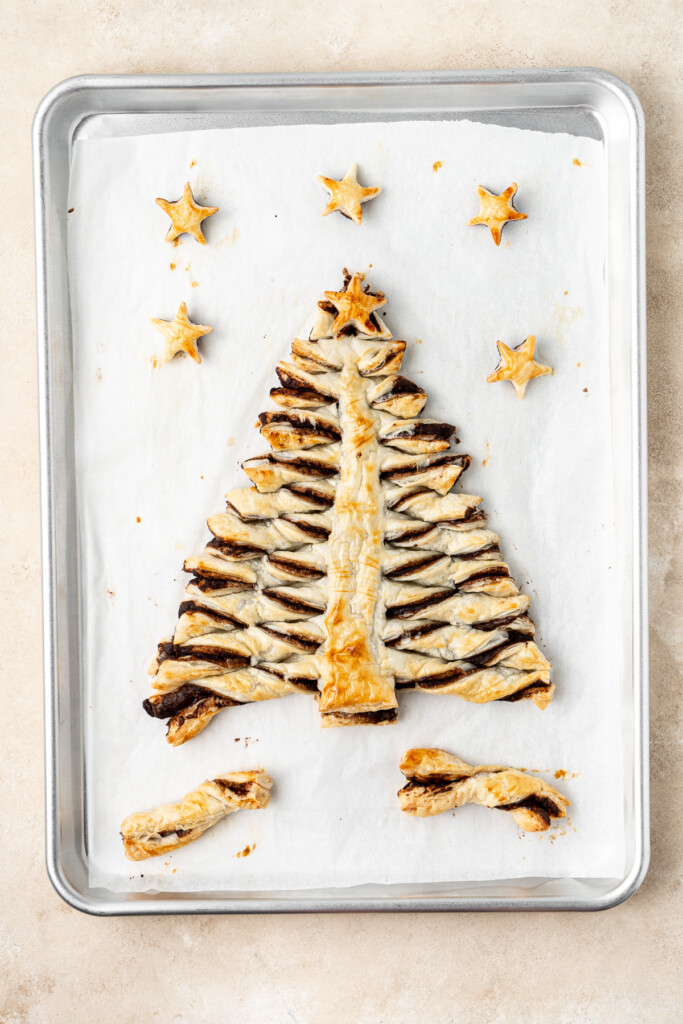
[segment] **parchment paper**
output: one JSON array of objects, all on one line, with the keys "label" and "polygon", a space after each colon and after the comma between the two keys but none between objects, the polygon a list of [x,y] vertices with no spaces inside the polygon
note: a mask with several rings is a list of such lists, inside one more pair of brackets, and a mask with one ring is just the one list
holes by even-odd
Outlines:
[{"label": "parchment paper", "polygon": [[[591,140],[458,121],[237,129],[78,142],[75,148],[68,218],[72,300],[84,677],[86,690],[88,849],[91,884],[122,890],[278,889],[541,876],[618,876],[624,867],[623,792],[620,739],[620,646],[610,436],[610,394],[605,280],[605,177],[601,144]],[[222,510],[225,490],[249,484],[237,463],[268,448],[253,426],[294,336],[306,336],[322,291],[340,287],[342,267],[368,271],[370,283],[387,294],[386,323],[409,344],[403,370],[430,394],[425,415],[453,422],[473,464],[461,486],[481,496],[515,577],[531,598],[540,644],[554,664],[555,701],[542,713],[531,702],[470,705],[454,697],[403,693],[398,726],[321,730],[314,700],[304,695],[223,711],[199,737],[176,750],[165,743],[165,725],[144,715],[140,702],[151,692],[146,670],[158,640],[172,633],[185,581],[181,563],[207,541],[206,516]],[[540,771],[573,801],[568,820],[544,835],[524,835],[509,818],[474,806],[424,821],[398,811],[399,759],[412,746],[441,746],[474,763],[501,763]],[[263,766],[276,780],[269,809],[236,814],[178,853],[133,865],[124,859],[118,827],[125,815],[173,800],[219,772]],[[495,341],[517,346],[530,332],[537,335],[537,359],[554,367],[554,375],[533,381],[521,402],[510,385],[485,383],[498,361]],[[383,195],[365,206],[362,228],[339,216],[320,217],[327,197],[315,180],[318,172],[339,178],[357,161],[362,184],[383,186]],[[184,300],[192,319],[216,328],[201,344],[202,366],[182,358],[154,369],[163,341],[148,319],[173,317]],[[176,247],[163,241],[170,222],[153,198],[178,198],[189,179],[200,202],[221,207],[206,224],[206,247],[185,235]],[[466,225],[478,211],[477,183],[499,192],[514,180],[521,184],[516,204],[529,218],[507,226],[498,249],[485,228]]]}]

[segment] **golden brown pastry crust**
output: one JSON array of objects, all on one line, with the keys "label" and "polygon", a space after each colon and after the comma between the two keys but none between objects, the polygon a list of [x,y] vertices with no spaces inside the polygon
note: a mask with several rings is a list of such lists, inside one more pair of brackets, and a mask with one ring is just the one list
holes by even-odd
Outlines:
[{"label": "golden brown pastry crust", "polygon": [[520,770],[494,765],[472,766],[443,750],[418,748],[407,751],[401,760],[400,769],[409,781],[398,793],[401,810],[415,816],[432,816],[471,803],[508,811],[524,831],[545,831],[550,825],[552,819],[565,817],[569,801],[553,787],[538,778]]},{"label": "golden brown pastry crust", "polygon": [[515,209],[512,203],[513,198],[518,188],[517,184],[513,183],[501,195],[496,195],[481,186],[477,186],[480,203],[480,213],[469,221],[469,225],[485,225],[489,227],[491,234],[496,245],[500,246],[502,229],[507,222],[526,219],[528,215],[521,213]]},{"label": "golden brown pastry crust", "polygon": [[272,779],[260,770],[225,774],[204,782],[195,790],[187,794],[180,803],[163,805],[151,811],[129,815],[122,823],[121,830],[126,857],[134,861],[168,853],[190,843],[228,814],[243,809],[258,809],[268,805]]},{"label": "golden brown pastry crust", "polygon": [[534,358],[536,339],[532,334],[525,341],[515,348],[511,349],[499,340],[497,345],[500,356],[500,362],[496,371],[487,377],[487,382],[510,381],[513,385],[518,398],[523,399],[529,381],[538,376],[552,374],[552,369],[548,366],[535,362]]},{"label": "golden brown pastry crust", "polygon": [[299,693],[317,694],[322,725],[387,724],[396,719],[398,689],[419,689],[422,693],[451,694],[471,702],[530,699],[543,709],[553,696],[549,663],[534,642],[534,626],[529,616],[530,598],[520,592],[500,551],[498,536],[487,527],[480,496],[453,490],[471,459],[452,450],[454,426],[420,416],[427,393],[400,373],[406,343],[393,338],[375,313],[384,295],[361,290],[362,275],[345,272],[342,290],[326,294],[313,338],[293,340],[291,360],[277,364],[276,409],[259,415],[260,430],[272,451],[245,461],[244,468],[254,488],[236,488],[226,493],[226,511],[207,520],[213,538],[204,551],[184,561],[191,574],[172,639],[162,642],[152,668],[154,694],[144,703],[150,716],[169,719],[168,741],[177,745],[198,734],[222,708]]},{"label": "golden brown pastry crust", "polygon": [[180,235],[184,233],[190,233],[200,244],[205,245],[205,239],[201,225],[204,220],[218,212],[218,207],[203,207],[196,203],[190,184],[186,182],[182,198],[174,202],[158,197],[155,202],[167,213],[171,220],[171,225],[166,236],[166,241],[172,242]]},{"label": "golden brown pastry crust", "polygon": [[333,212],[337,211],[358,225],[362,224],[362,210],[361,205],[380,194],[382,189],[378,187],[364,187],[359,184],[357,178],[357,164],[352,164],[343,179],[337,180],[318,174],[317,180],[329,194],[331,198],[321,215],[326,216]]},{"label": "golden brown pastry crust", "polygon": [[165,347],[161,360],[166,363],[179,354],[188,355],[197,363],[201,363],[201,358],[196,343],[198,339],[212,332],[214,327],[192,323],[189,318],[186,304],[182,302],[179,307],[175,319],[170,321],[155,318],[150,321],[162,334],[165,340]]}]

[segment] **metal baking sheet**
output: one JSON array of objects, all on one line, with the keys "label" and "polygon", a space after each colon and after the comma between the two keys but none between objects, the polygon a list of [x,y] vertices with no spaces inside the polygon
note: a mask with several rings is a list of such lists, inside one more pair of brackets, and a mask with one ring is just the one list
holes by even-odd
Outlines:
[{"label": "metal baking sheet", "polygon": [[[51,91],[39,107],[34,124],[35,184],[44,587],[47,867],[53,886],[71,906],[96,914],[260,912],[365,910],[604,909],[627,899],[643,881],[649,858],[645,449],[644,132],[641,106],[630,88],[610,74],[593,68],[522,71],[395,73],[334,75],[90,76],[68,80]],[[115,894],[89,886],[85,818],[85,777],[80,653],[71,336],[66,239],[67,194],[72,146],[75,139],[240,126],[416,119],[464,119],[601,139],[607,162],[609,235],[608,266],[610,359],[614,385],[630,398],[613,416],[612,435],[622,455],[615,477],[619,553],[631,584],[620,612],[625,654],[622,727],[627,867],[621,878],[523,878],[496,882],[379,886],[288,892]]]}]

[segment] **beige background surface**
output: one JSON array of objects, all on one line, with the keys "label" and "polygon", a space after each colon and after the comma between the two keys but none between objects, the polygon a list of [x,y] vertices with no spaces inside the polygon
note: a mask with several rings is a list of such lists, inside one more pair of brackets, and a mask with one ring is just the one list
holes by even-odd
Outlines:
[{"label": "beige background surface", "polygon": [[[683,211],[680,188],[683,67],[680,0],[649,0],[648,4],[584,0],[448,0],[291,2],[90,0],[0,0],[0,109],[3,253],[0,400],[1,555],[4,718],[0,779],[4,827],[0,847],[0,1023],[47,1024],[101,1020],[116,1024],[145,1020],[271,1024],[334,1022],[360,1024],[508,1024],[588,1024],[680,1021],[683,1017],[681,972],[681,696],[683,584],[682,538],[683,416],[679,395],[683,366],[680,336]],[[37,418],[30,124],[36,105],[51,85],[68,76],[85,72],[276,71],[462,68],[593,64],[614,71],[635,88],[644,106],[648,130],[648,172],[652,745],[653,852],[650,872],[640,892],[621,907],[598,915],[387,915],[102,920],[83,916],[59,901],[43,867],[43,783]]]}]

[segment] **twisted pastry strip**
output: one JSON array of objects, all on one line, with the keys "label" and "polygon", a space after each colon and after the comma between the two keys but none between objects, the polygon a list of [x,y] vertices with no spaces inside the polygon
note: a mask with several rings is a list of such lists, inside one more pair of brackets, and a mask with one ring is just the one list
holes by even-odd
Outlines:
[{"label": "twisted pastry strip", "polygon": [[471,803],[508,811],[524,831],[544,831],[548,829],[552,819],[565,817],[569,801],[555,789],[539,778],[516,769],[490,765],[472,766],[462,761],[456,756],[437,749],[411,749],[404,754],[399,768],[409,781],[398,793],[401,810],[409,814],[422,817],[434,815]]},{"label": "twisted pastry strip", "polygon": [[187,794],[180,803],[163,805],[151,811],[133,814],[124,819],[121,828],[125,854],[131,860],[140,860],[168,853],[193,841],[227,815],[242,809],[258,809],[268,806],[272,779],[260,770],[225,774],[204,782],[195,790]]}]

